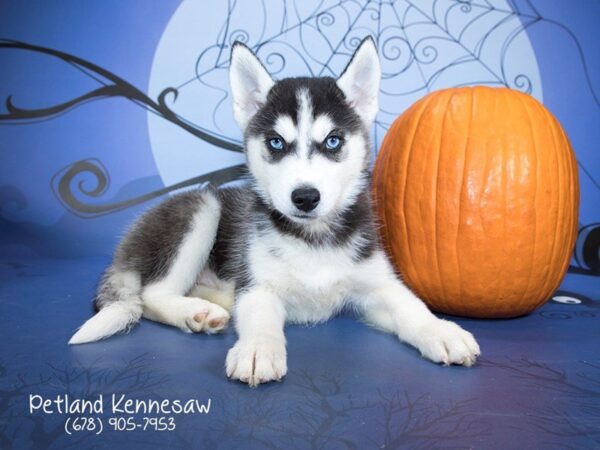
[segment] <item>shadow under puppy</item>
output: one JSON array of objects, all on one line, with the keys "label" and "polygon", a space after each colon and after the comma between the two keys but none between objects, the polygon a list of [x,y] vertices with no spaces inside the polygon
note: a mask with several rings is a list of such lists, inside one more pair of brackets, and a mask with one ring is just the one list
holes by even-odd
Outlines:
[{"label": "shadow under puppy", "polygon": [[70,340],[71,345],[94,341],[127,329],[143,317],[180,328],[187,332],[217,333],[227,325],[232,311],[239,338],[226,357],[226,376],[254,385],[282,378],[287,372],[284,323],[314,323],[326,320],[346,306],[352,306],[367,324],[396,335],[403,341],[416,347],[424,357],[438,363],[472,365],[481,351],[472,334],[449,321],[438,319],[397,277],[378,240],[372,209],[369,181],[370,154],[369,132],[378,110],[380,67],[375,42],[369,37],[362,42],[339,79],[329,77],[273,79],[252,51],[241,43],[234,44],[231,56],[230,79],[235,119],[244,132],[245,153],[251,180],[243,187],[193,190],[171,197],[142,216],[123,239],[100,284],[95,302],[99,312],[85,323]]}]

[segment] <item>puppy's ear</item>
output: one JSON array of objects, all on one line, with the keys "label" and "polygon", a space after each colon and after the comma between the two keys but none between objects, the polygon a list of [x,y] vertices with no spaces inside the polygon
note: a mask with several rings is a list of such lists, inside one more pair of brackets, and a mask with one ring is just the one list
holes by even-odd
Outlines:
[{"label": "puppy's ear", "polygon": [[378,110],[378,98],[380,78],[380,65],[377,50],[374,42],[371,36],[367,36],[360,44],[344,71],[337,81],[337,85],[344,93],[348,102],[357,112],[367,127],[371,125],[377,114]]},{"label": "puppy's ear", "polygon": [[266,100],[269,91],[274,83],[272,79],[267,71],[256,56],[248,47],[241,43],[236,41],[233,45],[229,70],[230,76],[230,84],[233,100],[233,104],[234,116],[241,129],[244,130],[250,120]]}]

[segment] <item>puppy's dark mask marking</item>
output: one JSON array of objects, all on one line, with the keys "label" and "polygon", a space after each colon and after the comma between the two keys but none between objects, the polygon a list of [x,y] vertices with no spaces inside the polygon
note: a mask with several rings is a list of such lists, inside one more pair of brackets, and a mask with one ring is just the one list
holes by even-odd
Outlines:
[{"label": "puppy's dark mask marking", "polygon": [[343,93],[336,83],[335,79],[328,77],[314,78],[301,77],[297,78],[287,78],[276,82],[269,92],[265,103],[250,121],[246,130],[246,136],[260,136],[267,130],[274,130],[275,124],[278,118],[285,115],[289,116],[296,126],[299,121],[299,113],[298,92],[303,89],[307,91],[311,102],[313,118],[326,114],[331,118],[336,129],[343,130],[349,133],[355,133],[361,131],[363,127],[360,118],[347,102]]}]

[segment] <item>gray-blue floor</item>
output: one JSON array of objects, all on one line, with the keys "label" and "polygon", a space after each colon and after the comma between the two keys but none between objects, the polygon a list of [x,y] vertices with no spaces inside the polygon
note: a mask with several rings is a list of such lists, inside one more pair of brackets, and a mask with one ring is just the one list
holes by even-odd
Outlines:
[{"label": "gray-blue floor", "polygon": [[[72,259],[0,259],[0,448],[205,448],[358,449],[381,448],[574,448],[600,448],[600,288],[599,277],[569,274],[562,286],[582,301],[575,305],[551,302],[527,317],[510,320],[456,320],[478,337],[484,355],[474,368],[440,367],[421,359],[417,353],[391,336],[370,329],[350,317],[339,317],[326,324],[309,328],[291,326],[287,328],[289,373],[283,382],[253,388],[225,379],[223,359],[236,338],[232,330],[218,336],[190,335],[146,320],[128,334],[97,343],[73,347],[65,344],[72,333],[92,312],[90,302],[98,276],[109,260],[105,258]],[[91,415],[104,426],[102,431],[74,431],[73,421],[67,427],[72,434],[65,434],[65,423],[70,416],[29,411],[29,395],[37,395],[50,399],[67,394],[71,399],[104,397],[104,413]],[[211,404],[207,414],[111,414],[110,394],[126,394],[127,398],[149,400],[197,399]],[[159,425],[143,417],[174,417],[166,426],[176,426],[173,431],[153,431]],[[141,424],[133,431],[113,431],[114,426],[122,427],[130,416],[129,425]]]}]

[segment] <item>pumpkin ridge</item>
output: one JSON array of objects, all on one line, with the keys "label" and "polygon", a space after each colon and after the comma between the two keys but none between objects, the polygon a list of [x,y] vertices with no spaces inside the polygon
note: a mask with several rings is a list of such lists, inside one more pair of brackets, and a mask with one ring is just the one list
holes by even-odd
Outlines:
[{"label": "pumpkin ridge", "polygon": [[[556,241],[558,234],[559,220],[563,206],[562,197],[562,189],[558,189],[558,203],[552,224],[551,229],[555,230],[552,242],[549,266],[554,268],[555,264]],[[560,157],[557,147],[552,119],[545,111],[542,112],[546,119],[546,127],[550,130],[550,134],[552,139],[552,149],[556,159],[555,165],[556,183],[558,186],[562,186],[560,179]],[[551,270],[547,270],[545,279],[541,291],[546,295],[550,295],[551,286],[555,283],[552,279],[553,272]],[[539,104],[535,106],[539,109]]]},{"label": "pumpkin ridge", "polygon": [[[507,163],[510,158],[507,155],[505,142],[498,142],[488,140],[485,145],[486,157],[486,161],[491,158],[493,162],[496,150],[500,144],[499,160],[500,170],[500,180],[502,188],[498,205],[503,211],[501,223],[502,231],[502,239],[489,239],[488,242],[492,243],[492,248],[499,248],[504,255],[507,251],[507,234],[506,225],[507,205],[506,186],[508,185],[507,176]],[[487,269],[493,271],[497,275],[490,281],[495,283],[487,287],[486,297],[489,297],[487,310],[495,310],[504,300],[509,294],[505,285],[500,284],[498,280],[507,276],[507,269],[502,267],[499,268],[491,267]],[[510,109],[512,105],[507,103],[504,97],[495,96],[494,92],[486,89],[486,100],[483,105],[487,106],[490,121],[496,120],[502,115],[497,112],[505,107],[510,110],[506,112],[507,117],[511,113]],[[500,128],[500,137],[506,131]],[[491,293],[495,291],[495,295]],[[484,299],[477,299],[481,301]]]},{"label": "pumpkin ridge", "polygon": [[[575,199],[575,208],[578,212],[579,206],[579,192],[575,192],[578,185],[578,177],[577,166],[572,147],[567,135],[561,127],[558,128],[561,134],[563,144],[569,149],[569,155],[568,159],[570,180],[570,197]],[[571,236],[569,248],[569,252],[572,253],[577,235],[578,224],[575,220],[575,214],[570,216],[571,223],[569,228],[571,231]],[[566,271],[570,261],[565,262],[565,271]],[[554,118],[556,123],[558,121]]]},{"label": "pumpkin ridge", "polygon": [[527,126],[531,141],[536,148],[532,153],[535,157],[535,171],[534,176],[536,181],[535,184],[533,196],[534,227],[533,232],[533,241],[532,250],[528,259],[529,261],[529,268],[526,287],[517,301],[517,305],[520,307],[528,296],[529,291],[532,279],[533,268],[533,264],[535,260],[536,253],[537,233],[538,226],[537,222],[538,218],[537,209],[537,197],[539,180],[538,173],[539,173],[537,165],[538,165],[537,149],[539,138],[535,133],[528,106],[520,95],[516,95],[515,98],[517,98],[527,118]]},{"label": "pumpkin ridge", "polygon": [[[570,198],[575,200],[574,210],[579,211],[579,200],[578,179],[578,165],[569,139],[565,132],[560,125],[555,117],[553,117],[561,134],[563,144],[569,151],[569,155],[568,159],[570,180],[571,182],[569,185]],[[570,215],[571,226],[568,228],[571,230],[570,251],[572,253],[579,227],[578,223],[575,219],[575,215]],[[566,265],[568,268],[569,261],[567,261]]]},{"label": "pumpkin ridge", "polygon": [[[398,163],[393,164],[394,149],[397,147],[402,134],[395,132],[392,135],[392,142],[390,145],[387,135],[382,144],[381,152],[384,154],[378,160],[381,164],[380,170],[382,182],[378,184],[379,188],[377,195],[383,205],[389,197],[395,198],[397,194],[384,188],[385,186],[392,185],[393,172],[397,168]],[[390,223],[394,222],[393,218],[387,216],[393,213],[384,207],[382,210],[380,205],[381,216],[383,220],[383,225],[385,229],[383,244],[388,257],[393,261],[397,272],[400,272],[398,268],[402,265],[398,255],[394,250],[393,239],[390,243],[391,226]],[[400,122],[395,122],[392,126],[392,131],[395,131],[402,126]],[[400,208],[400,216],[404,214],[403,208]],[[394,233],[393,237],[394,239],[398,236]]]},{"label": "pumpkin ridge", "polygon": [[[394,153],[394,148],[397,148],[399,140],[401,142],[401,135],[398,133],[393,137],[392,146],[386,146],[385,172],[386,186],[390,184],[393,177],[392,163],[394,163],[393,168],[397,167],[398,163],[393,161]],[[388,216],[391,216],[391,223],[394,223],[394,212],[392,211],[386,210],[386,225],[389,226],[390,221]],[[386,196],[394,198],[396,196],[396,192],[382,189]],[[400,215],[404,222],[404,213],[403,208],[401,208]],[[393,257],[397,260],[401,257],[396,256],[396,252],[392,252]],[[398,236],[398,232],[394,232],[394,237]],[[392,243],[388,243],[391,251]]]},{"label": "pumpkin ridge", "polygon": [[[410,136],[411,142],[408,147],[408,151],[406,167],[406,173],[404,177],[403,196],[403,205],[406,206],[408,177],[408,171],[410,170],[411,158],[413,154],[412,147],[417,132],[424,114],[428,107],[434,97],[430,96],[425,98],[422,106],[419,112],[419,116],[417,117],[415,125]],[[415,262],[413,256],[412,250],[408,236],[410,235],[406,218],[403,213],[403,223],[405,231],[405,236],[406,244],[409,250],[408,254],[411,263],[410,266],[415,268]],[[415,275],[414,278],[420,285],[422,281],[418,270],[414,270]]]},{"label": "pumpkin ridge", "polygon": [[461,277],[461,265],[459,247],[459,240],[461,225],[462,206],[463,194],[465,187],[465,172],[467,165],[467,157],[470,145],[472,129],[474,102],[474,90],[469,90],[470,104],[469,125],[467,126],[467,130],[465,144],[463,152],[463,168],[461,172],[461,176],[458,211],[456,236],[455,239],[454,252],[456,256],[458,284],[459,288],[458,301],[462,300],[462,293],[463,289]]},{"label": "pumpkin ridge", "polygon": [[[570,259],[569,256],[573,249],[571,244],[574,239],[571,231],[568,241],[563,243],[560,247],[556,257],[558,257],[563,260],[560,273],[556,273],[554,281],[551,285],[551,291],[546,295],[551,295],[559,286],[563,278]],[[558,125],[557,127],[557,121],[549,111],[545,111],[549,121],[552,125],[553,133],[553,139],[556,138],[559,131],[561,135],[557,137],[564,145],[565,141],[560,138],[564,138],[564,133]],[[562,227],[566,230],[573,230],[572,222],[574,215],[569,213],[570,222],[569,227],[561,221]],[[564,168],[568,163],[570,168],[571,166],[569,163],[570,157],[564,157],[560,161]],[[565,212],[565,207],[559,209],[559,216],[564,216]],[[557,144],[556,148],[557,150],[561,147]],[[566,147],[571,150],[570,144]],[[565,169],[558,172],[567,172]],[[572,171],[567,173],[569,177]],[[568,183],[572,186],[574,183]],[[564,182],[559,185],[563,186]]]},{"label": "pumpkin ridge", "polygon": [[[513,154],[508,154],[507,147],[511,146],[512,142],[506,141],[505,137],[506,129],[502,127],[501,131],[504,138],[500,143],[501,151],[501,160],[502,168],[501,172],[502,188],[502,207],[503,211],[502,230],[502,245],[503,259],[510,252],[513,244],[509,237],[507,229],[509,203],[513,201],[509,196],[509,186],[514,185],[514,180],[509,179],[509,167],[514,159]],[[510,117],[514,112],[514,107],[512,99],[512,91],[507,90],[507,95],[503,97],[493,96],[493,108],[489,108],[495,112],[491,116],[496,119],[503,114],[498,114],[498,105],[500,105],[500,110],[506,108],[505,114]],[[506,286],[501,286],[499,290],[500,294],[493,297],[490,302],[489,309],[494,310],[502,310],[504,302],[508,299],[514,298],[514,291]],[[502,268],[497,275],[497,279],[507,279],[515,276],[514,270],[514,266]]]},{"label": "pumpkin ridge", "polygon": [[[570,252],[569,241],[563,242],[557,251],[557,265],[561,260],[566,261]],[[561,269],[561,272],[556,274],[554,282],[551,286],[551,292],[547,293],[550,295],[558,288],[564,274]],[[555,124],[554,118],[548,114],[550,123],[552,123],[553,133],[553,138],[560,141],[560,136],[558,136],[558,130]],[[565,194],[561,188],[561,193],[563,193],[563,205],[559,210],[561,218],[564,218],[566,206]],[[566,171],[567,158],[560,158],[560,164],[564,167],[560,171],[563,176],[563,178]],[[558,228],[559,224],[563,229],[569,229],[562,219],[560,224],[556,223]],[[560,143],[556,145],[557,153],[560,147]],[[561,186],[565,184],[566,180],[563,179]]]},{"label": "pumpkin ridge", "polygon": [[433,202],[435,218],[434,223],[434,234],[433,232],[435,262],[443,301],[443,308],[447,310],[449,307],[449,302],[448,293],[445,287],[443,273],[440,264],[440,255],[438,229],[439,231],[439,211],[440,209],[437,204],[438,197],[441,156],[443,146],[441,145],[444,138],[447,119],[450,111],[449,107],[456,93],[450,90],[447,90],[447,99],[444,116],[442,122],[438,145],[437,158],[436,157],[437,162],[435,170],[435,185]]},{"label": "pumpkin ridge", "polygon": [[[501,188],[502,196],[503,218],[502,222],[503,226],[503,235],[502,240],[503,244],[502,248],[503,254],[503,258],[505,258],[507,253],[506,242],[507,244],[507,233],[506,229],[507,207],[508,186],[507,175],[507,160],[506,156],[505,145],[501,145],[502,177],[502,190]],[[504,298],[496,295],[490,307],[492,309],[498,308],[498,304],[504,301]],[[506,276],[506,269],[498,276]],[[503,291],[503,296],[509,297],[510,295]],[[494,98],[495,106],[498,101]]]},{"label": "pumpkin ridge", "polygon": [[[390,180],[392,172],[391,167],[392,149],[397,147],[397,142],[400,137],[400,133],[394,133],[392,139],[391,147],[387,141],[383,141],[385,146],[382,150],[384,153],[381,165],[381,174],[383,181],[378,191],[378,195],[382,204],[385,202],[384,198],[387,198],[391,195],[382,187],[391,182]],[[383,219],[383,225],[386,231],[386,237],[390,232],[390,222],[388,217],[389,211],[384,208],[382,208],[383,214],[379,214]],[[384,244],[386,252],[388,253],[390,259],[394,260],[397,266],[398,264],[397,258],[393,251],[391,243],[385,240]],[[395,130],[400,127],[398,124],[394,124],[391,130]]]}]

